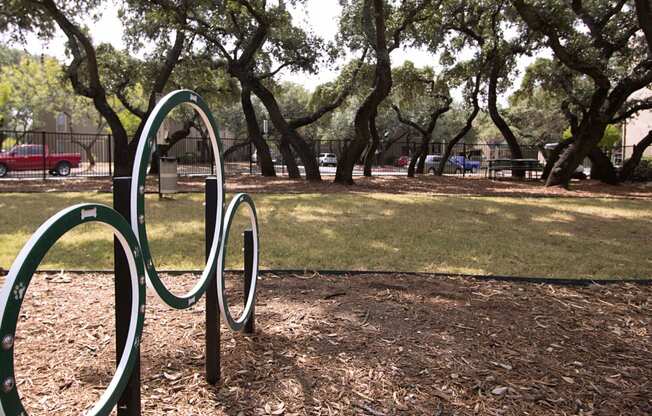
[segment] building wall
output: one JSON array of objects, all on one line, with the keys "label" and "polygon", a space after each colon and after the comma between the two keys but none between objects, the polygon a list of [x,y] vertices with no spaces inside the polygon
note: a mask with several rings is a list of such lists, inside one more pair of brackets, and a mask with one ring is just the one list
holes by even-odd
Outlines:
[{"label": "building wall", "polygon": [[[623,132],[625,151],[625,158],[630,158],[632,151],[632,147],[640,142],[652,129],[652,110],[645,110],[638,113],[638,115],[628,120],[624,123]],[[652,89],[645,89],[633,94],[633,98],[638,99],[642,99],[652,97]],[[648,147],[644,153],[644,157],[652,157],[652,147]]]}]

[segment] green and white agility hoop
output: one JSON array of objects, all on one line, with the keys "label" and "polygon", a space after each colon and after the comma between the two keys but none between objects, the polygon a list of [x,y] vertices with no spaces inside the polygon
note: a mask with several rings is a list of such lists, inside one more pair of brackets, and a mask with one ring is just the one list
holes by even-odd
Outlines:
[{"label": "green and white agility hoop", "polygon": [[123,248],[128,262],[131,279],[131,297],[132,301],[129,328],[126,343],[116,371],[107,388],[98,401],[86,414],[90,416],[109,415],[124,390],[134,365],[140,345],[145,312],[145,297],[146,293],[145,272],[140,256],[139,244],[128,223],[119,213],[107,206],[99,204],[79,204],[60,211],[39,227],[22,249],[12,265],[0,295],[0,416],[26,416],[27,413],[22,404],[16,386],[14,371],[14,359],[15,333],[21,306],[32,277],[43,258],[60,237],[73,228],[83,223],[94,222],[104,223],[110,227]]},{"label": "green and white agility hoop", "polygon": [[[168,94],[160,100],[148,118],[139,140],[132,172],[130,206],[131,226],[141,246],[145,265],[148,284],[152,286],[162,300],[171,307],[178,309],[188,308],[197,302],[205,292],[211,279],[216,270],[216,263],[221,245],[224,203],[223,163],[222,159],[221,142],[218,135],[218,127],[206,103],[201,96],[190,90],[177,90]],[[148,241],[145,220],[145,205],[144,200],[146,175],[152,153],[156,144],[156,135],[162,123],[171,110],[184,103],[189,104],[199,115],[208,132],[212,147],[217,179],[217,209],[216,216],[217,222],[214,235],[206,264],[201,276],[196,285],[186,294],[178,296],[171,292],[162,282],[155,267]]]},{"label": "green and white agility hoop", "polygon": [[[222,244],[219,255],[218,264],[217,288],[218,294],[218,300],[221,313],[227,324],[234,331],[240,331],[250,318],[255,302],[256,285],[258,273],[259,253],[258,222],[254,203],[252,199],[249,195],[242,193],[238,193],[232,199],[226,212],[225,221],[225,225],[223,229]],[[247,206],[249,215],[250,223],[253,234],[253,260],[250,277],[251,281],[249,294],[244,308],[240,316],[237,320],[232,317],[228,306],[228,302],[225,291],[225,260],[230,228],[235,214],[238,208],[242,203]]]}]

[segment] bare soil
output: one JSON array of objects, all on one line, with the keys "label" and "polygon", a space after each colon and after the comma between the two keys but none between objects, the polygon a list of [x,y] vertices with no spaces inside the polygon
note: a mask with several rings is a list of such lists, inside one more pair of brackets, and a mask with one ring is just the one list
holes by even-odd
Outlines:
[{"label": "bare soil", "polygon": [[[630,183],[614,186],[591,180],[573,181],[569,189],[558,187],[547,188],[538,180],[523,181],[507,179],[491,180],[480,177],[452,177],[422,176],[415,178],[395,176],[379,176],[368,178],[363,177],[355,178],[355,186],[346,186],[332,183],[331,178],[325,177],[321,183],[313,183],[302,180],[292,180],[282,177],[274,178],[246,175],[226,176],[226,188],[229,192],[302,193],[337,193],[342,192],[361,193],[372,192],[395,193],[422,193],[436,195],[501,196],[546,197],[596,197],[609,198],[652,199],[652,184]],[[111,192],[111,178],[62,179],[34,180],[30,179],[16,180],[0,180],[0,192],[58,192],[65,191],[88,192]],[[196,177],[181,177],[178,184],[180,192],[204,192],[204,179]],[[157,181],[152,179],[148,184],[147,192],[158,192]]]},{"label": "bare soil", "polygon": [[[173,311],[150,295],[141,354],[143,414],[148,415],[398,415],[652,415],[651,286],[626,284],[574,287],[393,274],[371,274],[352,277],[266,274],[259,282],[255,336],[235,335],[222,325],[222,383],[216,388],[204,382],[204,301],[190,310]],[[78,415],[97,398],[113,373],[114,357],[112,274],[36,275],[27,293],[18,329],[16,364],[19,390],[31,414]],[[172,288],[188,287],[195,277],[187,275],[168,278]],[[243,295],[234,289],[230,292],[231,300]]]}]

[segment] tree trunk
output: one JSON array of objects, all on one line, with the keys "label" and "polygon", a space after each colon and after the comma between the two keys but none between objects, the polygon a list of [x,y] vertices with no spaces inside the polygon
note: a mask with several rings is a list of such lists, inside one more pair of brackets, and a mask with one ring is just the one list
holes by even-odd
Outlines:
[{"label": "tree trunk", "polygon": [[282,156],[282,164],[286,166],[288,171],[288,177],[291,179],[301,179],[301,176],[293,154],[289,144],[284,138],[280,139],[278,147],[280,152]]},{"label": "tree trunk", "polygon": [[96,161],[93,154],[92,153],[92,148],[100,136],[96,136],[96,138],[92,140],[90,144],[86,144],[74,139],[71,142],[80,146],[83,150],[89,163],[89,167],[88,170],[90,171],[96,165]]},{"label": "tree trunk", "polygon": [[[508,125],[499,113],[497,106],[497,85],[501,67],[497,57],[494,57],[490,73],[488,93],[488,107],[491,119],[499,130],[509,146],[512,159],[521,159],[523,156],[520,146],[515,136]],[[512,170],[512,176],[515,177],[524,178],[525,172],[521,170]]]},{"label": "tree trunk", "polygon": [[421,157],[421,151],[419,151],[414,153],[410,161],[410,165],[409,163],[408,168],[407,176],[411,178],[415,176],[415,172],[417,163],[418,161]]},{"label": "tree trunk", "polygon": [[419,150],[420,157],[419,157],[416,169],[416,173],[420,174],[424,174],[425,166],[425,160],[428,153],[428,149],[432,132],[422,135],[422,141],[420,147],[420,152]]},{"label": "tree trunk", "polygon": [[599,147],[595,147],[589,152],[588,156],[592,162],[591,171],[591,179],[596,179],[608,184],[614,185],[619,183],[619,179],[616,171],[611,161]]},{"label": "tree trunk", "polygon": [[[338,164],[334,182],[349,185],[353,184],[353,170],[362,153],[372,139],[370,125],[372,118],[381,102],[389,95],[392,86],[391,67],[390,57],[386,39],[385,19],[384,0],[373,0],[373,19],[375,23],[372,30],[376,38],[373,42],[376,56],[374,87],[357,110],[354,121],[355,131],[355,138],[342,156]],[[363,7],[366,13],[370,14],[371,1],[367,0]]]},{"label": "tree trunk", "polygon": [[269,177],[275,177],[276,175],[275,169],[268,144],[264,139],[261,133],[255,110],[251,101],[251,90],[243,85],[241,92],[241,103],[247,126],[247,130],[249,138],[253,142],[256,149],[257,159],[257,163],[260,165],[262,176]]},{"label": "tree trunk", "polygon": [[480,81],[480,74],[476,79],[476,85],[472,99],[473,103],[473,109],[466,121],[466,122],[462,129],[447,143],[441,160],[434,173],[439,176],[443,175],[446,163],[450,156],[455,145],[468,134],[468,132],[472,129],[474,120],[478,114],[480,109],[477,96],[478,96]]},{"label": "tree trunk", "polygon": [[550,155],[546,159],[546,164],[542,172],[542,179],[546,181],[553,167],[559,158],[563,150],[565,150],[574,140],[573,138],[560,142],[552,151]]},{"label": "tree trunk", "polygon": [[626,181],[630,179],[637,166],[638,166],[646,149],[652,144],[652,130],[650,130],[646,136],[633,148],[632,156],[624,162],[620,175],[620,181]]},{"label": "tree trunk", "polygon": [[597,146],[604,134],[607,124],[603,121],[599,114],[593,113],[589,113],[584,117],[582,122],[577,129],[578,133],[573,142],[565,148],[551,170],[546,182],[546,186],[560,186],[567,187],[571,180],[577,168],[582,162]]},{"label": "tree trunk", "polygon": [[372,141],[365,156],[364,165],[364,176],[368,177],[372,177],[372,166],[379,144],[380,140],[375,122],[377,113],[374,113],[370,120],[370,129]]},{"label": "tree trunk", "polygon": [[[298,132],[293,128],[289,124],[285,119],[275,98],[271,92],[257,79],[250,77],[247,85],[250,86],[251,90],[262,102],[265,106],[276,129],[281,135],[281,143],[286,142],[292,147],[302,161],[304,165],[307,180],[312,181],[321,181],[321,177],[318,162],[313,150]],[[287,163],[297,164],[292,160],[287,160]],[[288,164],[288,170],[290,170],[290,165]],[[296,172],[299,172],[297,167]]]}]

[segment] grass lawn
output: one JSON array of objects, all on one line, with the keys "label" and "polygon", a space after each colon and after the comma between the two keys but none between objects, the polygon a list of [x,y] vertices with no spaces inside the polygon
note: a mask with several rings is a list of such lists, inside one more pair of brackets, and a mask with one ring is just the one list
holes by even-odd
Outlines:
[{"label": "grass lawn", "polygon": [[[351,269],[471,273],[580,278],[633,278],[652,277],[652,253],[649,242],[652,235],[652,212],[649,201],[576,198],[438,197],[416,194],[400,195],[371,193],[367,194],[255,194],[261,229],[261,268]],[[182,194],[170,200],[159,201],[156,195],[147,198],[148,232],[158,269],[196,269],[202,267],[203,255],[203,194]],[[22,246],[41,223],[60,209],[74,203],[90,201],[111,204],[111,194],[83,193],[4,194],[0,197],[0,267],[8,269]],[[42,263],[41,268],[107,269],[112,267],[111,232],[100,226],[85,225],[58,242]],[[231,233],[227,266],[234,267],[241,265],[239,232],[234,228]],[[242,230],[244,221],[237,221],[236,228]]]}]

